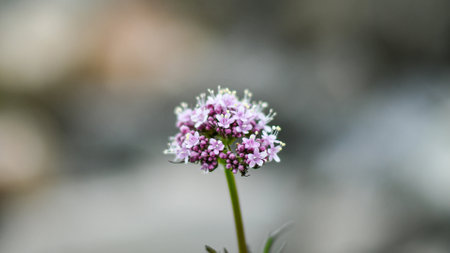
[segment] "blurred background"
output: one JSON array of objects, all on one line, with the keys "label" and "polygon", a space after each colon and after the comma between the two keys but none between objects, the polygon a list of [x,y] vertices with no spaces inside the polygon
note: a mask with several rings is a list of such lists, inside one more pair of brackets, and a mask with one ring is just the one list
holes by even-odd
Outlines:
[{"label": "blurred background", "polygon": [[219,85],[242,92],[246,87],[252,91],[255,99],[267,101],[279,114],[273,123],[283,127],[279,137],[288,144],[280,155],[282,162],[270,164],[246,178],[237,178],[248,242],[253,252],[261,252],[263,242],[269,233],[288,221],[295,221],[295,226],[276,246],[287,240],[286,252],[337,253],[450,253],[450,2],[445,0],[351,0],[243,1],[195,0],[141,1],[1,0],[0,5],[0,253],[204,252],[204,244],[237,252],[232,212],[224,174],[219,170],[205,176],[198,166],[169,164],[171,157],[162,155],[169,137],[176,132],[173,110],[181,101],[195,103],[194,96]]}]

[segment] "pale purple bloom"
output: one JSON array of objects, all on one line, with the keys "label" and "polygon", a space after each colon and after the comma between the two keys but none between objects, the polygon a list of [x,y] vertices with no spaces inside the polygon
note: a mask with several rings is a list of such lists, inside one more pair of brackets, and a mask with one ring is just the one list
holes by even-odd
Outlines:
[{"label": "pale purple bloom", "polygon": [[214,109],[215,109],[221,106],[219,100],[220,102],[220,98],[217,98],[214,94],[213,96],[212,92],[210,96],[208,96],[206,104],[209,105],[213,105]]},{"label": "pale purple bloom", "polygon": [[232,124],[235,120],[235,118],[231,116],[231,114],[227,112],[225,115],[221,114],[217,114],[216,117],[216,118],[218,121],[218,126],[224,128],[229,128],[231,123]]},{"label": "pale purple bloom", "polygon": [[198,144],[200,140],[200,136],[198,132],[197,131],[193,134],[189,133],[186,134],[185,144],[187,148],[190,148]]},{"label": "pale purple bloom", "polygon": [[226,93],[222,95],[217,95],[219,96],[219,100],[222,106],[232,108],[236,106],[238,101],[235,95],[230,93]]},{"label": "pale purple bloom", "polygon": [[282,150],[281,146],[272,146],[267,150],[268,156],[269,161],[275,160],[276,162],[280,162],[280,159],[278,155],[277,154],[278,152]]},{"label": "pale purple bloom", "polygon": [[271,129],[270,126],[266,125],[271,121],[272,121],[274,117],[277,114],[270,110],[268,114],[263,113],[262,111],[267,105],[264,103],[261,104],[255,105],[254,104],[253,108],[255,111],[257,122],[258,120],[256,127],[257,129],[264,130],[268,132],[272,130]]},{"label": "pale purple bloom", "polygon": [[244,137],[242,142],[246,149],[258,149],[260,145],[260,143],[255,140],[256,136],[253,134],[249,137],[251,138],[246,138]]},{"label": "pale purple bloom", "polygon": [[260,152],[259,153],[259,149],[255,149],[253,153],[254,154],[248,154],[248,157],[247,162],[252,169],[253,167],[254,169],[255,165],[262,166],[264,162],[264,160],[267,156],[267,155],[266,151]]},{"label": "pale purple bloom", "polygon": [[185,163],[187,163],[191,152],[190,149],[183,145],[184,146],[182,146],[176,150],[176,159],[182,161],[184,160]]},{"label": "pale purple bloom", "polygon": [[206,122],[208,117],[209,111],[210,113],[209,109],[202,107],[204,108],[198,108],[194,110],[191,116],[191,120],[196,124],[194,126],[197,128],[202,124]]},{"label": "pale purple bloom", "polygon": [[267,125],[271,120],[272,119],[262,113],[260,113],[257,118],[259,119],[256,125],[256,128],[262,130],[269,132],[271,130],[270,126]]},{"label": "pale purple bloom", "polygon": [[244,123],[249,121],[253,119],[255,116],[251,111],[246,108],[246,106],[242,105],[240,105],[234,113],[234,116],[236,120],[244,122]]},{"label": "pale purple bloom", "polygon": [[176,154],[176,152],[179,147],[179,145],[177,141],[176,142],[176,137],[174,136],[170,136],[172,137],[169,137],[170,142],[168,143],[168,147],[165,151],[164,149],[164,154]]},{"label": "pale purple bloom", "polygon": [[180,109],[177,114],[177,124],[184,123],[189,123],[191,120],[191,116],[193,111],[191,109],[187,108],[186,107],[183,111],[180,107]]},{"label": "pale purple bloom", "polygon": [[269,134],[265,131],[263,131],[262,134],[261,138],[263,142],[264,143],[268,146],[270,146],[274,144],[274,143],[278,143],[279,141],[276,140],[277,136],[275,134],[271,133]]},{"label": "pale purple bloom", "polygon": [[252,124],[248,123],[242,123],[242,124],[237,126],[236,129],[237,132],[240,133],[246,134],[249,133],[250,129],[251,131],[253,127]]},{"label": "pale purple bloom", "polygon": [[208,150],[210,150],[214,152],[214,154],[218,155],[220,151],[222,151],[224,149],[224,145],[221,140],[217,140],[213,138],[212,137],[209,141],[210,145],[208,146]]},{"label": "pale purple bloom", "polygon": [[253,127],[250,123],[243,123],[241,124],[236,127],[236,131],[239,133],[247,134]]},{"label": "pale purple bloom", "polygon": [[[261,102],[251,102],[251,93],[246,90],[242,99],[238,98],[235,91],[219,88],[216,92],[208,89],[209,95],[200,94],[194,107],[189,108],[187,103],[182,103],[176,109],[178,133],[170,138],[169,146],[165,153],[175,155],[175,160],[200,164],[203,171],[208,172],[215,170],[220,163],[224,163],[225,167],[235,173],[239,171],[242,175],[246,175],[248,169],[262,166],[266,162],[274,160],[279,163],[278,153],[282,150],[283,143],[276,138],[281,128],[269,126],[269,122],[274,119],[275,113],[270,109],[268,113],[264,112],[267,107],[267,103]],[[224,142],[229,144],[225,147]]]},{"label": "pale purple bloom", "polygon": [[254,115],[243,105],[241,105],[237,107],[236,111],[234,111],[234,115],[235,119],[238,123],[238,125],[236,128],[236,132],[239,133],[247,134],[253,127],[251,123],[251,121],[254,117]]},{"label": "pale purple bloom", "polygon": [[203,163],[201,167],[201,170],[205,171],[204,172],[204,173],[208,173],[209,171],[209,165],[207,163]]}]

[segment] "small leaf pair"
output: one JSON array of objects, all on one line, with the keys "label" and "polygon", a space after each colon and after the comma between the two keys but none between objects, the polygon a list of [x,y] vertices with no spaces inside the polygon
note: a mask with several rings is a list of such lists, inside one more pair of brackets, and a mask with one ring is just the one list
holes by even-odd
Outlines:
[{"label": "small leaf pair", "polygon": [[[217,251],[211,247],[207,245],[205,245],[206,251],[209,253],[221,253]],[[224,249],[224,253],[228,253],[227,249],[225,247]]]}]

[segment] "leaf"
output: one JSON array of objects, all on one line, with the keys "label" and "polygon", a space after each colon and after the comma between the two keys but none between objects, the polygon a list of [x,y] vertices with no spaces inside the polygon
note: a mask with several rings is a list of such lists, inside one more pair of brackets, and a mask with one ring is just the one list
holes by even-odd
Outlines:
[{"label": "leaf", "polygon": [[208,253],[216,253],[218,252],[211,247],[207,245],[205,245],[205,248]]},{"label": "leaf", "polygon": [[[221,253],[219,252],[218,252],[214,249],[211,247],[207,245],[205,245],[206,251],[209,253]],[[227,249],[225,247],[224,249],[224,253],[228,253]]]},{"label": "leaf", "polygon": [[[270,253],[271,251],[271,249],[276,240],[285,232],[293,226],[293,222],[292,221],[285,224],[278,229],[269,234],[264,247],[263,253]],[[285,243],[284,243],[278,252],[282,252],[285,246]]]}]

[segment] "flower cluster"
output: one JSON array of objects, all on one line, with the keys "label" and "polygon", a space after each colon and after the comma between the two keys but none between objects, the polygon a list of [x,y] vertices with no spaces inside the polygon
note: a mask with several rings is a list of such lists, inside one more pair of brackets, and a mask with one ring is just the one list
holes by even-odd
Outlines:
[{"label": "flower cluster", "polygon": [[279,163],[278,153],[285,144],[276,138],[281,127],[267,125],[276,115],[271,109],[267,114],[263,112],[267,108],[267,103],[259,102],[251,102],[251,93],[246,89],[244,98],[240,99],[236,96],[237,92],[219,88],[217,93],[208,89],[209,95],[199,94],[195,108],[189,108],[185,102],[175,109],[177,120],[176,125],[180,132],[170,138],[169,146],[165,153],[174,154],[176,162],[188,162],[201,164],[201,169],[206,172],[214,171],[220,163],[235,174],[239,171],[242,175],[246,175],[249,168],[258,168],[267,162],[274,160]]}]

